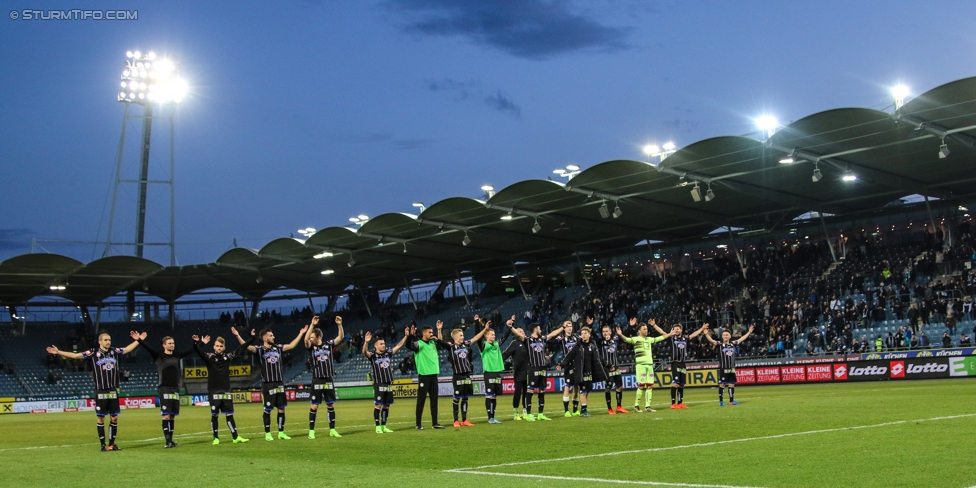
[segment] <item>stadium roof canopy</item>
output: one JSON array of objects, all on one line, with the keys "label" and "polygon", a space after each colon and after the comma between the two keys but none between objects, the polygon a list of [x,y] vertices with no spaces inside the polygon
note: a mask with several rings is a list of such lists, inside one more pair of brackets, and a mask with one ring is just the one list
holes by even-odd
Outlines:
[{"label": "stadium roof canopy", "polygon": [[[976,195],[976,77],[966,78],[937,87],[905,103],[894,115],[866,108],[840,108],[813,114],[783,127],[765,141],[731,135],[706,139],[677,150],[659,164],[629,160],[611,160],[586,169],[564,184],[546,180],[523,180],[500,190],[486,201],[463,197],[446,198],[416,214],[388,213],[374,217],[359,228],[331,227],[319,230],[306,240],[279,238],[258,249],[234,248],[208,264],[165,267],[144,259],[124,256],[108,257],[84,264],[58,254],[27,254],[0,262],[0,304],[17,305],[41,295],[62,297],[79,304],[93,304],[129,289],[144,292],[170,302],[201,289],[223,288],[255,300],[278,288],[325,294],[338,294],[350,286],[388,288],[415,282],[427,282],[511,268],[515,262],[541,263],[572,259],[574,255],[615,251],[648,240],[668,242],[704,236],[719,227],[768,228],[811,211],[843,215],[877,209],[905,195],[918,194],[959,201]],[[702,199],[696,202],[689,193],[697,184]],[[856,175],[855,181],[844,181],[844,175]],[[815,169],[823,177],[813,182]],[[715,198],[705,201],[709,189]]]}]

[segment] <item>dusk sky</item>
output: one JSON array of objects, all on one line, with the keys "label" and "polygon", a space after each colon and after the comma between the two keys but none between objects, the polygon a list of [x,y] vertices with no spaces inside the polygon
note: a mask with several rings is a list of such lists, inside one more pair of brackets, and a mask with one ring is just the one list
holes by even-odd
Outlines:
[{"label": "dusk sky", "polygon": [[[524,0],[489,2],[433,0],[329,2],[21,2],[5,2],[6,9],[121,9],[138,11],[138,21],[0,19],[0,260],[29,252],[31,239],[93,241],[105,238],[108,206],[125,106],[115,100],[126,49],[178,56],[191,91],[176,116],[177,255],[180,265],[211,262],[236,242],[254,249],[302,228],[347,225],[349,216],[414,211],[411,202],[431,203],[450,196],[480,197],[483,183],[501,188],[519,180],[550,177],[553,169],[573,163],[585,168],[611,159],[642,159],[642,144],[672,140],[680,147],[708,137],[754,133],[753,118],[765,112],[786,123],[823,110],[854,106],[882,109],[891,104],[889,87],[901,81],[915,94],[976,73],[976,1],[815,1],[804,2],[550,1]],[[168,228],[168,192],[150,191],[149,240]],[[154,126],[152,176],[167,177],[169,140],[163,123]],[[136,187],[129,185],[120,193],[119,238],[132,241]],[[43,249],[87,262],[102,255],[101,246],[42,242]],[[124,164],[134,176],[140,122],[130,122]],[[153,249],[145,256],[168,265],[168,251]]]}]

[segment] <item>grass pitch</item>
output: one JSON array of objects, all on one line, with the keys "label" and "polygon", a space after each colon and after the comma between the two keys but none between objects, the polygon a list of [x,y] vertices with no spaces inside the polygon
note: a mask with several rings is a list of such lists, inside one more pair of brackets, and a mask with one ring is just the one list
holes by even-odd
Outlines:
[{"label": "grass pitch", "polygon": [[[80,486],[103,480],[130,485],[201,484],[264,486],[269,483],[320,486],[553,486],[633,483],[660,486],[723,486],[734,487],[853,486],[968,487],[976,485],[976,469],[972,455],[976,450],[976,383],[963,379],[737,388],[738,406],[718,407],[715,389],[686,389],[687,410],[670,410],[668,389],[655,390],[654,413],[607,416],[602,392],[593,395],[590,418],[563,418],[561,394],[546,394],[548,422],[512,421],[511,396],[499,400],[499,425],[486,425],[483,397],[472,399],[469,410],[476,427],[432,431],[425,413],[425,431],[414,431],[414,399],[398,399],[391,409],[390,434],[375,434],[370,401],[341,401],[336,404],[339,439],[329,438],[324,406],[318,416],[317,440],[307,439],[308,404],[296,401],[288,406],[286,430],[293,440],[264,441],[260,404],[238,405],[235,419],[249,443],[234,445],[221,418],[221,445],[212,446],[208,408],[185,407],[176,422],[178,449],[163,449],[159,410],[126,410],[120,417],[119,453],[99,452],[93,413],[0,415],[0,455],[4,486]],[[450,426],[451,400],[440,398],[440,423]],[[625,392],[625,405],[633,405],[634,392]]]}]

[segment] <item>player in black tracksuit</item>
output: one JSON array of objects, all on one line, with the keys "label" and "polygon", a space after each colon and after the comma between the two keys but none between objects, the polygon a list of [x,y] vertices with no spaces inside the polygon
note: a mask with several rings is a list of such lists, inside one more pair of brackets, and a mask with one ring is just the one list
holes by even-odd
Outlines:
[{"label": "player in black tracksuit", "polygon": [[[210,341],[210,335],[201,338],[193,334],[193,347],[197,354],[203,359],[207,366],[208,397],[211,410],[211,424],[213,436],[213,445],[219,445],[218,427],[219,423],[219,414],[223,412],[234,443],[244,443],[250,440],[239,436],[234,418],[234,405],[231,390],[229,366],[231,362],[243,349],[239,348],[231,352],[226,351],[226,341],[222,336],[215,339],[212,353],[204,353],[200,344],[207,345]],[[252,340],[255,338],[252,330]]]},{"label": "player in black tracksuit", "polygon": [[587,402],[588,395],[594,381],[606,381],[607,377],[602,362],[600,347],[596,342],[591,340],[591,328],[583,327],[580,332],[580,339],[557,367],[564,370],[572,371],[574,384],[579,385],[581,406],[580,417],[588,417]]},{"label": "player in black tracksuit", "polygon": [[179,400],[180,380],[182,375],[181,360],[195,351],[191,348],[175,354],[175,343],[172,337],[166,335],[161,342],[163,351],[161,352],[146,344],[141,337],[138,341],[148,352],[157,366],[159,378],[158,390],[162,419],[162,427],[166,441],[164,448],[170,448],[179,447],[179,444],[173,441],[175,426],[175,416],[179,416],[180,404]]},{"label": "player in black tracksuit", "polygon": [[[514,420],[522,420],[524,416],[529,414],[525,411],[528,380],[528,376],[529,366],[528,361],[529,357],[525,342],[518,340],[513,340],[503,353],[503,359],[507,359],[511,358],[512,362],[514,387],[513,400]],[[508,336],[512,331],[515,320],[514,314],[506,323],[509,329]],[[516,329],[524,336],[524,331],[520,328]],[[519,408],[520,402],[523,408],[521,414]]]}]

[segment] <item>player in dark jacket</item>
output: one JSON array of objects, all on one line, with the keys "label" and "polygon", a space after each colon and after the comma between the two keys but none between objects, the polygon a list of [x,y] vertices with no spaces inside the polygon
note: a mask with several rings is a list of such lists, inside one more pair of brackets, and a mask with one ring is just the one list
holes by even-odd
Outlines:
[{"label": "player in dark jacket", "polygon": [[591,340],[591,328],[583,327],[580,332],[580,340],[570,351],[556,367],[560,369],[572,371],[573,381],[580,386],[581,417],[588,417],[587,402],[588,394],[592,387],[594,381],[607,381],[607,376],[603,366],[600,347],[596,342]]}]

